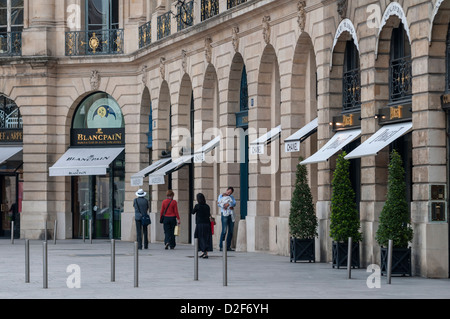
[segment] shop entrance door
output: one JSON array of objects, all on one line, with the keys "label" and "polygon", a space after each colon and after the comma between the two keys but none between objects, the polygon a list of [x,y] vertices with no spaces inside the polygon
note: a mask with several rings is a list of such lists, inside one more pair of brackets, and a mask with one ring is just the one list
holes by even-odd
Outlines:
[{"label": "shop entrance door", "polygon": [[82,226],[82,221],[85,220],[85,229],[84,233],[87,239],[89,236],[89,225],[92,220],[92,238],[97,239],[120,239],[121,233],[120,227],[121,213],[123,212],[124,194],[124,162],[121,157],[112,164],[112,168],[107,175],[99,176],[78,176],[72,178],[73,200],[73,238],[82,238],[83,233]]},{"label": "shop entrance door", "polygon": [[11,176],[5,175],[0,177],[0,212],[1,216],[0,223],[0,237],[11,237],[11,221],[14,221],[14,237],[19,239],[20,235],[20,217],[19,192],[19,184],[18,175],[13,175]]}]

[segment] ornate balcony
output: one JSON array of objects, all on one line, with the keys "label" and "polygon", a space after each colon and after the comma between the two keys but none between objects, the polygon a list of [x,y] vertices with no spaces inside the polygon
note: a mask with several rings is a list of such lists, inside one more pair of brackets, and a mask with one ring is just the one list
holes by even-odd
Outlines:
[{"label": "ornate balcony", "polygon": [[248,0],[227,0],[227,9],[230,9],[236,6],[246,2]]},{"label": "ornate balcony", "polygon": [[110,55],[123,54],[124,42],[124,34],[123,29],[109,29],[111,30],[72,31],[66,32],[65,41],[65,48],[66,56],[100,55]]},{"label": "ornate balcony", "polygon": [[390,103],[397,103],[410,102],[412,94],[412,65],[410,57],[405,57],[395,60],[391,60],[390,65]]},{"label": "ornate balcony", "polygon": [[219,14],[219,1],[217,0],[201,0],[201,21],[203,21],[212,17],[218,14]]},{"label": "ornate balcony", "polygon": [[359,68],[344,73],[343,78],[343,112],[357,110],[361,108],[361,91],[360,76],[360,72]]},{"label": "ornate balcony", "polygon": [[171,33],[171,12],[169,11],[157,17],[157,39],[159,40],[170,35]]},{"label": "ornate balcony", "polygon": [[151,21],[150,21],[139,27],[139,48],[142,48],[150,44],[151,42]]},{"label": "ornate balcony", "polygon": [[180,31],[184,29],[193,25],[194,17],[193,11],[193,7],[194,1],[192,0],[190,2],[186,2],[183,6],[179,6],[178,5],[176,19],[177,17],[177,30]]},{"label": "ornate balcony", "polygon": [[0,56],[21,56],[22,52],[22,32],[4,32],[0,33]]}]

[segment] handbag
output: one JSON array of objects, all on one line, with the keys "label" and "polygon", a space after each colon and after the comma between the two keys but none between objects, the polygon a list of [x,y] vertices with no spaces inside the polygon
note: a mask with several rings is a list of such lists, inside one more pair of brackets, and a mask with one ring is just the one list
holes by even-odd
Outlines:
[{"label": "handbag", "polygon": [[151,220],[149,215],[147,214],[143,214],[141,213],[139,205],[135,199],[135,204],[138,208],[138,210],[141,215],[141,222],[142,226],[146,227],[147,226],[151,224]]},{"label": "handbag", "polygon": [[160,223],[162,224],[164,222],[164,218],[167,211],[172,201],[173,200],[171,200],[165,210],[163,214],[160,218]]},{"label": "handbag", "polygon": [[212,235],[214,235],[214,227],[216,224],[215,218],[211,216],[210,215],[211,230]]},{"label": "handbag", "polygon": [[174,229],[174,236],[179,236],[180,234],[180,228],[177,224]]}]

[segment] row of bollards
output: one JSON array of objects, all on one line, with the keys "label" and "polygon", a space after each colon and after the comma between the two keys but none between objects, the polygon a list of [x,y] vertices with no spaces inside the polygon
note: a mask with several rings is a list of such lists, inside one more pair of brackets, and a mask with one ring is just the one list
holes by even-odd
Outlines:
[{"label": "row of bollards", "polygon": [[[43,288],[46,289],[48,288],[48,250],[47,241],[43,241]],[[29,239],[25,239],[25,283],[30,283],[30,243]],[[139,287],[139,260],[138,243],[134,241],[134,286],[135,288]],[[115,256],[116,252],[115,247],[115,240],[111,238],[111,282],[115,282]],[[223,258],[223,286],[228,286],[227,265],[227,251],[225,242],[224,241]],[[198,259],[198,239],[195,239],[194,268],[194,280],[198,281],[199,266]]]},{"label": "row of bollards", "polygon": [[[388,245],[388,249],[387,268],[387,283],[391,285],[392,265],[392,259],[393,245],[393,241],[389,239]],[[353,246],[352,237],[348,237],[348,246],[347,263],[348,279],[351,279],[351,275],[352,257],[352,248]]]}]

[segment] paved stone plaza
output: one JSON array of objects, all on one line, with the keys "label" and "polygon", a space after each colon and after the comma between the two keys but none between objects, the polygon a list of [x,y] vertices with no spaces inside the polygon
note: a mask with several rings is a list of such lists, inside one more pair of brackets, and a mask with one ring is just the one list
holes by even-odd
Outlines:
[{"label": "paved stone plaza", "polygon": [[[392,277],[392,285],[387,285],[385,276],[381,277],[380,288],[368,288],[367,279],[372,273],[362,269],[352,269],[352,279],[347,279],[347,269],[333,269],[329,263],[291,263],[287,257],[266,253],[228,252],[228,286],[223,285],[223,263],[222,253],[218,251],[211,252],[209,259],[199,259],[199,280],[194,282],[194,268],[193,245],[179,245],[173,250],[164,250],[163,244],[150,244],[149,250],[139,250],[139,288],[134,288],[134,244],[129,242],[116,241],[116,281],[111,283],[110,242],[106,240],[85,241],[79,240],[57,241],[55,246],[52,240],[48,242],[48,289],[43,289],[43,248],[42,241],[30,241],[30,283],[25,283],[25,249],[24,240],[15,240],[14,245],[8,240],[0,240],[0,299],[13,299],[17,298],[34,299],[132,299],[140,298],[153,299],[183,299],[190,300],[213,299],[376,299],[413,299],[417,298],[432,299],[450,298],[450,279],[427,279],[419,277]],[[75,273],[66,272],[68,265],[79,265],[81,288],[68,288],[67,279]]]}]

